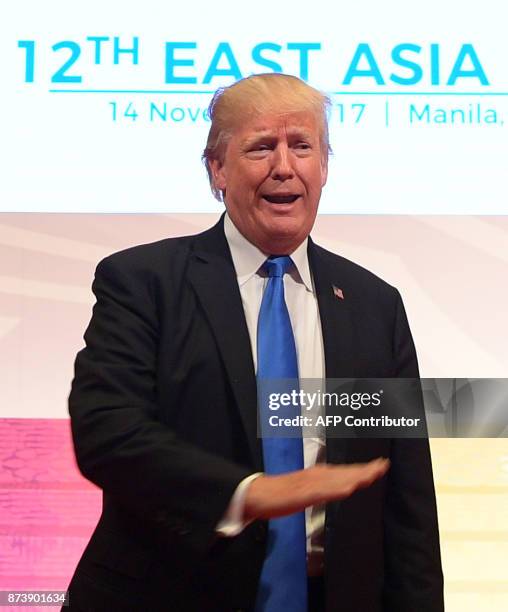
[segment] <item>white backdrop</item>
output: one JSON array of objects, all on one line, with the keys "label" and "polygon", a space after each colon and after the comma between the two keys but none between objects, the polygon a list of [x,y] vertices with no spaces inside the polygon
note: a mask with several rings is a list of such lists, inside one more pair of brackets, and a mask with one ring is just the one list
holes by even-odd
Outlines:
[{"label": "white backdrop", "polygon": [[2,180],[0,184],[0,211],[114,212],[215,212],[221,208],[211,197],[200,158],[208,127],[204,114],[213,90],[251,73],[280,70],[308,78],[309,83],[329,93],[334,103],[330,119],[333,150],[329,182],[321,204],[321,213],[505,214],[508,206],[505,173],[508,144],[508,43],[506,36],[508,6],[504,0],[486,0],[481,4],[467,0],[428,0],[425,4],[396,0],[345,3],[317,0],[310,5],[289,0],[260,0],[253,5],[229,1],[149,2],[68,2],[61,0],[19,0],[4,11],[0,27],[0,51],[2,59]]}]

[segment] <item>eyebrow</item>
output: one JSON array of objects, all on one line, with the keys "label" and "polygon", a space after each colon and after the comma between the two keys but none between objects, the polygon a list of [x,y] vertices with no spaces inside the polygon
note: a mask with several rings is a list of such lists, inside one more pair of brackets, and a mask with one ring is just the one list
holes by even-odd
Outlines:
[{"label": "eyebrow", "polygon": [[[267,129],[258,129],[253,136],[248,137],[244,140],[244,144],[248,144],[256,142],[265,138],[272,138],[276,137],[276,131],[271,130]],[[300,137],[307,140],[312,140],[312,133],[306,130],[299,128],[291,128],[287,130],[288,137]]]}]

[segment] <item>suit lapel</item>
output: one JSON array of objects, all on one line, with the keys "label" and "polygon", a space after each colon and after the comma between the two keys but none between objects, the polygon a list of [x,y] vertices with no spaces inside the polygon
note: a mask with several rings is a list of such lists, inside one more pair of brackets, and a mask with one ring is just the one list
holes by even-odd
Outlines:
[{"label": "suit lapel", "polygon": [[348,301],[347,291],[341,299],[334,292],[334,288],[341,290],[344,280],[340,276],[340,270],[337,265],[329,260],[327,252],[317,246],[309,239],[308,254],[316,291],[319,308],[323,338],[327,378],[345,378],[353,375],[353,366],[352,362],[353,348],[352,320],[350,307]]},{"label": "suit lapel", "polygon": [[189,277],[214,334],[234,396],[246,434],[252,460],[257,469],[262,469],[262,457],[260,441],[257,436],[257,390],[251,345],[235,271],[223,229],[222,218],[217,225],[197,238],[189,267]]},{"label": "suit lapel", "polygon": [[[340,269],[335,259],[330,256],[327,252],[314,244],[309,237],[308,254],[316,291],[320,315],[324,347],[326,379],[354,377],[354,371],[353,354],[354,356],[352,315],[349,304],[346,290],[341,298],[336,295],[334,288],[342,290],[344,280],[340,274]],[[333,463],[344,463],[347,455],[348,443],[347,439],[328,438],[326,447],[327,461]]]}]

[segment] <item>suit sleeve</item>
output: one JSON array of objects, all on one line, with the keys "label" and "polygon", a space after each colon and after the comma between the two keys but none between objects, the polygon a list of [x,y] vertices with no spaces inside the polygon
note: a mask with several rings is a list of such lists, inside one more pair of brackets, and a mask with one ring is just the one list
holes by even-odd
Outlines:
[{"label": "suit sleeve", "polygon": [[93,285],[96,300],[91,321],[85,335],[86,347],[78,354],[69,402],[73,438],[77,462],[82,474],[143,520],[154,525],[162,533],[171,533],[171,543],[180,546],[183,554],[198,555],[205,552],[216,536],[215,527],[223,515],[239,482],[251,473],[243,468],[180,440],[170,428],[162,422],[157,402],[156,371],[159,339],[157,309],[148,274],[130,269],[113,256],[99,263]]},{"label": "suit sleeve", "polygon": [[[441,566],[437,514],[429,444],[428,439],[393,439],[391,450],[391,465],[388,476],[385,512],[385,576],[384,609],[388,612],[440,612],[444,611],[443,594],[443,578]],[[397,292],[397,299],[393,341],[394,361],[394,377],[415,378],[419,376],[415,349],[401,298]]]}]

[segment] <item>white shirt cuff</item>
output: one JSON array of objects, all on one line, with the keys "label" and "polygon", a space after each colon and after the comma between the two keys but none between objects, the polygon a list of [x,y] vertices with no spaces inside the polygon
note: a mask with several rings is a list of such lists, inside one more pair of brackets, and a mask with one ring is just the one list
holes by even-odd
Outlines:
[{"label": "white shirt cuff", "polygon": [[251,520],[246,521],[243,519],[246,493],[251,482],[264,473],[259,472],[252,474],[241,481],[237,487],[232,497],[228,507],[223,517],[216,526],[216,532],[225,537],[233,537],[239,534],[250,524]]}]

